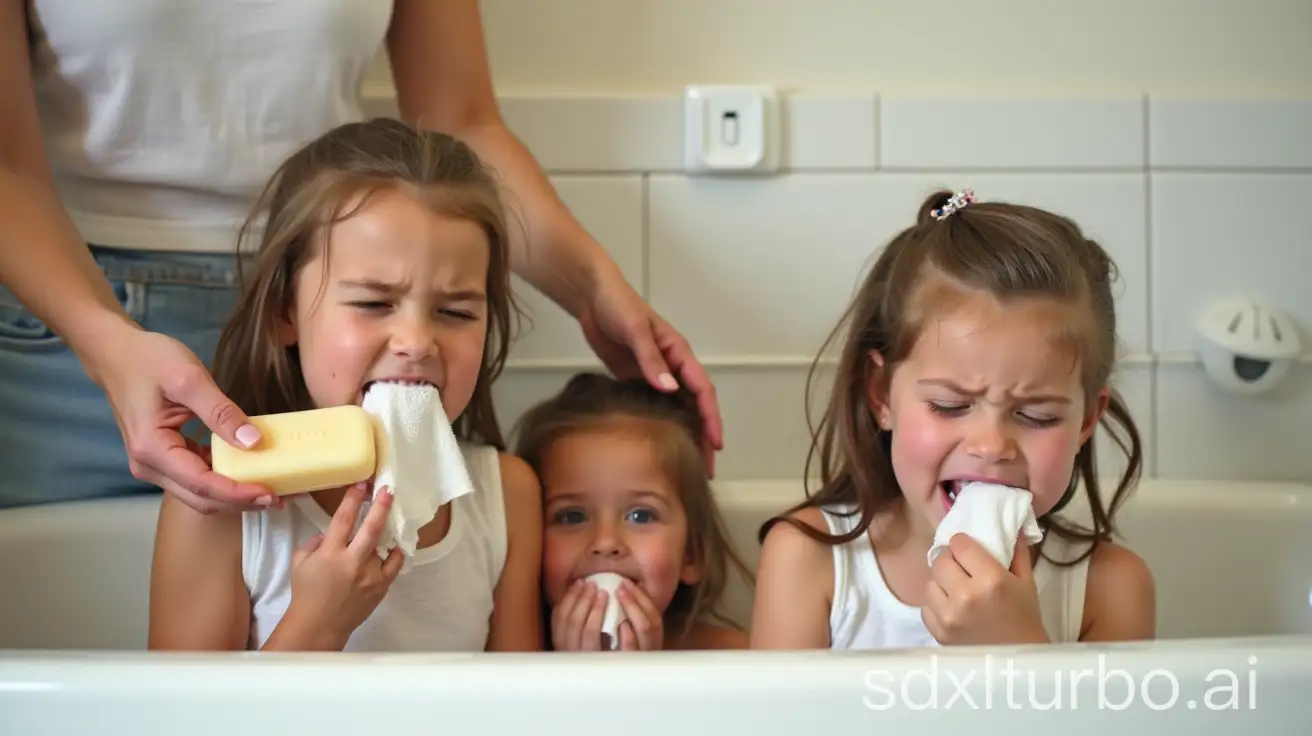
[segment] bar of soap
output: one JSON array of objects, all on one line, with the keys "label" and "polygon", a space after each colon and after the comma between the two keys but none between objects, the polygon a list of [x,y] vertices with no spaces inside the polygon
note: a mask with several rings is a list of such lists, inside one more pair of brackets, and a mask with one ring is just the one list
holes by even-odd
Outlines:
[{"label": "bar of soap", "polygon": [[377,455],[373,418],[359,406],[347,405],[320,409],[256,416],[249,418],[262,434],[262,441],[253,449],[243,449],[229,444],[219,436],[211,437],[212,465],[215,472],[237,481],[263,484],[279,495],[297,494],[350,485],[371,477],[375,471]]}]

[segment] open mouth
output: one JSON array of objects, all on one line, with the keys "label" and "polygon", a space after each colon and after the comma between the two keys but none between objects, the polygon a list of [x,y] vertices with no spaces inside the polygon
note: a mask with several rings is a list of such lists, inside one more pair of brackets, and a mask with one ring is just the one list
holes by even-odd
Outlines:
[{"label": "open mouth", "polygon": [[425,386],[437,388],[435,384],[425,379],[417,378],[391,378],[387,379],[382,379],[366,381],[361,388],[357,402],[362,402],[364,398],[375,384],[405,385],[403,386]]},{"label": "open mouth", "polygon": [[940,483],[940,487],[943,493],[945,508],[950,509],[955,502],[964,484],[959,480],[948,480]]}]

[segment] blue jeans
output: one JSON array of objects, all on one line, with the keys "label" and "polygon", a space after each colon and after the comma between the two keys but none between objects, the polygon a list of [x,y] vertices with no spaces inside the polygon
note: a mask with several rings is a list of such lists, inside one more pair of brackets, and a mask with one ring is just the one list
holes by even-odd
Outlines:
[{"label": "blue jeans", "polygon": [[[0,508],[122,495],[159,492],[159,488],[132,477],[123,440],[104,391],[89,380],[79,360],[61,340],[19,303],[12,293],[0,285]],[[210,366],[221,330],[234,309],[238,293],[235,255],[228,254],[192,254],[148,252],[90,247],[126,312],[146,329],[166,334],[183,342]],[[186,429],[190,437],[208,437],[201,424],[193,420]]]}]

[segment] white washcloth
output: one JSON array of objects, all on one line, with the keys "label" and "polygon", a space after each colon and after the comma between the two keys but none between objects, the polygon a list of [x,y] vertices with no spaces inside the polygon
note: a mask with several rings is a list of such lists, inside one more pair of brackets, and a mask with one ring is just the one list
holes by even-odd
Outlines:
[{"label": "white washcloth", "polygon": [[962,486],[953,505],[936,530],[934,541],[928,553],[928,563],[932,565],[937,556],[947,550],[950,538],[957,533],[965,533],[974,539],[1005,567],[1010,567],[1018,540],[1022,530],[1030,544],[1040,542],[1044,534],[1038,525],[1032,506],[1032,494],[1026,490],[988,483],[970,482]]},{"label": "white washcloth", "polygon": [[388,518],[388,529],[379,546],[379,553],[384,555],[398,545],[406,555],[406,568],[417,547],[419,529],[434,519],[441,506],[475,490],[461,451],[445,413],[437,389],[431,386],[379,382],[372,384],[361,407],[375,417],[378,462],[373,485],[373,497],[384,487],[388,487],[394,495]]},{"label": "white washcloth", "polygon": [[618,588],[624,579],[621,575],[611,572],[603,572],[588,576],[586,580],[595,583],[599,589],[606,591],[608,595],[607,605],[601,626],[602,633],[608,637],[609,649],[614,650],[619,647],[619,626],[625,618],[616,594]]}]

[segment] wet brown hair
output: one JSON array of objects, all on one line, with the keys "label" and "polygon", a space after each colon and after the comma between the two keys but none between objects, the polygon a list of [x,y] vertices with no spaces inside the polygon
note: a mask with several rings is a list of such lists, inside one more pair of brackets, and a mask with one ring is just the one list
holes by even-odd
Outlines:
[{"label": "wet brown hair", "polygon": [[[1090,402],[1108,383],[1116,357],[1116,319],[1111,284],[1117,277],[1116,267],[1104,249],[1068,218],[1029,206],[991,202],[972,203],[939,220],[932,213],[947,204],[954,193],[938,190],[922,203],[915,224],[896,235],[885,247],[844,315],[825,343],[825,348],[844,338],[828,403],[813,437],[806,464],[806,478],[818,460],[821,486],[803,502],[766,522],[758,532],[761,542],[775,522],[786,521],[819,542],[842,544],[865,534],[875,516],[898,507],[904,500],[891,465],[891,436],[880,428],[867,400],[872,381],[880,380],[884,388],[897,365],[907,357],[927,321],[964,298],[985,293],[1002,303],[1043,297],[1076,307],[1082,317],[1060,337],[1081,362],[1083,389]],[[1143,458],[1141,437],[1123,400],[1114,390],[1101,422],[1129,462],[1109,504],[1102,499],[1092,436],[1078,451],[1070,488],[1054,509],[1039,520],[1041,526],[1069,539],[1090,542],[1086,551],[1071,564],[1092,553],[1095,543],[1111,539],[1114,515],[1140,476]],[[850,533],[830,536],[788,516],[799,509],[853,503],[860,509],[860,521]],[[1085,491],[1091,511],[1092,529],[1078,526],[1056,516],[1073,498],[1079,487]],[[876,351],[883,357],[883,368],[875,372],[869,356]],[[808,397],[820,363],[819,357],[808,375]]]},{"label": "wet brown hair", "polygon": [[[511,296],[507,224],[496,182],[470,148],[449,135],[415,128],[397,120],[382,118],[338,126],[291,154],[272,176],[240,232],[237,252],[254,260],[249,274],[238,259],[243,289],[238,306],[220,336],[213,371],[219,387],[247,414],[264,414],[313,409],[300,369],[298,348],[283,346],[277,328],[292,308],[294,276],[317,254],[323,251],[325,276],[329,267],[327,252],[331,227],[351,217],[376,193],[400,189],[418,198],[436,213],[477,223],[486,236],[490,251],[487,281],[488,333],[475,391],[467,409],[452,424],[459,437],[504,448],[505,442],[493,408],[491,386],[503,367],[511,335],[512,314],[519,313]],[[242,254],[255,242],[253,254]]]},{"label": "wet brown hair", "polygon": [[657,446],[666,476],[677,490],[688,521],[686,556],[701,572],[695,585],[679,584],[662,620],[666,630],[685,636],[697,622],[712,620],[737,628],[719,609],[728,585],[731,566],[750,586],[755,577],[733,546],[706,473],[707,464],[700,441],[704,435],[703,420],[694,396],[685,388],[669,394],[653,388],[643,379],[618,380],[603,374],[586,372],[575,375],[556,396],[530,409],[522,417],[515,431],[518,438],[515,453],[542,475],[545,456],[556,441],[576,433],[602,430],[643,431]]}]

